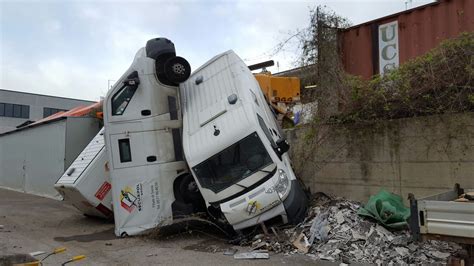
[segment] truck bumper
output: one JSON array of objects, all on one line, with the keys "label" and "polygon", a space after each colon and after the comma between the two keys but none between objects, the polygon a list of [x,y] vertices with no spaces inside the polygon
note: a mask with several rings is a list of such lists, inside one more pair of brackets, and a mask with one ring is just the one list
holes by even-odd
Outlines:
[{"label": "truck bumper", "polygon": [[286,216],[286,214],[285,209],[283,204],[279,204],[271,209],[259,215],[252,218],[239,223],[233,225],[234,230],[239,230],[252,226],[254,226],[278,216]]},{"label": "truck bumper", "polygon": [[291,224],[296,224],[304,220],[308,206],[308,200],[298,181],[294,179],[291,183],[291,188],[289,193],[286,199],[281,203],[269,210],[259,215],[252,218],[233,225],[234,230],[238,230],[252,226],[254,226],[262,222],[269,220],[278,216],[282,216],[282,220]]},{"label": "truck bumper", "polygon": [[300,184],[297,180],[291,180],[291,190],[286,198],[283,202],[284,207],[287,215],[288,223],[295,224],[299,223],[304,220],[308,207],[308,199]]}]

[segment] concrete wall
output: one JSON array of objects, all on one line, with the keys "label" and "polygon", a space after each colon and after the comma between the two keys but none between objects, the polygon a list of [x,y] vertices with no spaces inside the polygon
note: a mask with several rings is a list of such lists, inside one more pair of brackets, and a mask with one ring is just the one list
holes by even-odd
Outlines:
[{"label": "concrete wall", "polygon": [[28,93],[0,89],[0,103],[20,104],[29,106],[29,119],[6,117],[0,116],[0,133],[6,132],[15,129],[19,125],[28,120],[36,121],[43,118],[43,107],[68,110],[80,106],[87,106],[96,102],[83,100],[60,97]]},{"label": "concrete wall", "polygon": [[44,124],[5,135],[0,136],[0,187],[11,189],[31,194],[55,198],[60,198],[59,193],[54,189],[53,185],[61,176],[67,168],[99,130],[99,123],[95,118],[68,118],[49,123]]},{"label": "concrete wall", "polygon": [[321,191],[361,201],[365,201],[382,188],[400,194],[406,199],[409,192],[418,197],[430,195],[450,189],[458,182],[464,187],[474,188],[474,113],[435,116],[403,119],[367,124],[326,125],[317,128],[303,127],[286,131],[291,146],[290,153],[296,173],[313,192]]}]

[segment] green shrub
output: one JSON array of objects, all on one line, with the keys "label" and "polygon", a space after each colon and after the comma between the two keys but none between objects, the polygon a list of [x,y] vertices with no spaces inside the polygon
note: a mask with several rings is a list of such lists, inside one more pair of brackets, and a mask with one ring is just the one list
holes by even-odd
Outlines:
[{"label": "green shrub", "polygon": [[342,86],[346,96],[341,109],[343,114],[332,118],[338,121],[369,120],[398,118],[445,113],[456,112],[474,111],[474,32],[462,34],[456,38],[444,41],[424,55],[406,62],[399,67],[382,76],[378,75],[367,81],[357,77],[346,75],[342,77]]}]

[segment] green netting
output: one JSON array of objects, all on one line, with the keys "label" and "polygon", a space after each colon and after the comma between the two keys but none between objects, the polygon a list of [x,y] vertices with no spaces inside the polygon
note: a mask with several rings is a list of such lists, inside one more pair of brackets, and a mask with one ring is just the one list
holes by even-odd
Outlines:
[{"label": "green netting", "polygon": [[382,189],[379,193],[370,197],[366,205],[358,209],[358,215],[363,216],[370,217],[376,220],[384,226],[394,229],[401,229],[407,227],[407,220],[410,216],[410,209],[404,206],[402,198],[398,195],[388,192]]}]

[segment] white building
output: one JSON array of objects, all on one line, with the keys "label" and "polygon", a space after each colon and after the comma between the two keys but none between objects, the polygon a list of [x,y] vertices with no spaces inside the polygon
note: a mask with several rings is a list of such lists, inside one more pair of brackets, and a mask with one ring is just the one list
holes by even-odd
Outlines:
[{"label": "white building", "polygon": [[44,121],[40,123],[24,127],[20,129],[0,134],[0,188],[6,188],[27,193],[60,199],[61,197],[58,192],[54,189],[54,185],[64,172],[71,164],[97,133],[101,127],[101,120],[91,117],[75,117],[61,116],[54,119]]},{"label": "white building", "polygon": [[75,107],[91,105],[96,102],[61,97],[14,91],[0,89],[0,134],[12,130],[16,129],[16,127],[28,121],[36,121],[55,113],[61,111],[69,110]]}]

